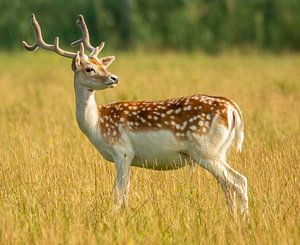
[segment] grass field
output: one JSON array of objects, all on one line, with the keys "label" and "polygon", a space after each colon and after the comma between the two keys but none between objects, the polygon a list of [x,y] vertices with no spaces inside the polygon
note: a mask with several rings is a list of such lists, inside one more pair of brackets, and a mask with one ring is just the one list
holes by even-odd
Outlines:
[{"label": "grass field", "polygon": [[198,93],[221,95],[231,98],[239,104],[243,112],[245,123],[245,140],[242,155],[232,151],[228,156],[232,166],[248,178],[250,214],[249,223],[234,222],[229,213],[221,189],[212,176],[202,169],[196,168],[191,177],[188,168],[163,172],[132,168],[129,208],[116,214],[113,209],[112,187],[114,178],[114,169],[112,164],[104,161],[80,131],[76,123],[73,85],[70,61],[53,54],[29,53],[0,54],[1,69],[0,78],[0,177],[0,244],[30,243],[43,244],[112,244],[264,244],[300,244],[300,55],[282,55],[278,56],[250,54],[244,55],[230,53],[212,57],[201,54],[188,54],[158,53],[152,54],[120,53],[110,70],[121,78],[119,87],[96,93],[98,103],[108,103],[119,100],[160,99]]}]

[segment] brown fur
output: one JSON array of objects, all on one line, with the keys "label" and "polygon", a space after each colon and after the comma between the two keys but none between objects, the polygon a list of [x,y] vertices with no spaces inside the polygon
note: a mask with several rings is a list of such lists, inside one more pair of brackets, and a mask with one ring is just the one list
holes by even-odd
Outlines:
[{"label": "brown fur", "polygon": [[104,136],[108,138],[111,142],[117,140],[120,136],[119,127],[124,127],[130,130],[135,131],[168,130],[172,132],[178,139],[185,139],[188,135],[188,133],[202,135],[208,133],[211,126],[212,122],[216,115],[220,116],[217,123],[221,123],[228,128],[227,108],[230,105],[239,110],[235,103],[224,97],[217,97],[202,95],[194,95],[180,98],[160,101],[116,102],[99,108],[100,118],[100,126]]},{"label": "brown fur", "polygon": [[104,71],[106,70],[104,65],[96,59],[95,58],[91,58],[90,57],[89,62],[97,66],[99,70],[100,69]]}]

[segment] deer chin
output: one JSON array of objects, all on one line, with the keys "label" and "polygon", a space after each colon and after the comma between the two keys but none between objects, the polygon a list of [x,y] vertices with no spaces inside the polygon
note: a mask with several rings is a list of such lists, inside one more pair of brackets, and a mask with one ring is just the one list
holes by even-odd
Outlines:
[{"label": "deer chin", "polygon": [[108,88],[114,88],[118,85],[115,83],[113,83],[108,85],[107,84]]},{"label": "deer chin", "polygon": [[118,84],[118,82],[114,82],[109,80],[110,81],[105,82],[105,86],[107,86],[109,88],[113,88],[117,86]]}]

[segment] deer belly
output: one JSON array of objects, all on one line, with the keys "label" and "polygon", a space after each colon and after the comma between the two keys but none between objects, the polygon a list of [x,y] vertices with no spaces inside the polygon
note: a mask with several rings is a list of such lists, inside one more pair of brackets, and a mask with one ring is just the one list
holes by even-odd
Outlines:
[{"label": "deer belly", "polygon": [[185,166],[187,163],[188,158],[186,154],[183,153],[182,143],[176,139],[172,133],[168,131],[160,130],[162,131],[148,132],[130,133],[130,140],[135,154],[135,158],[133,159],[132,166],[161,170],[176,169]]}]

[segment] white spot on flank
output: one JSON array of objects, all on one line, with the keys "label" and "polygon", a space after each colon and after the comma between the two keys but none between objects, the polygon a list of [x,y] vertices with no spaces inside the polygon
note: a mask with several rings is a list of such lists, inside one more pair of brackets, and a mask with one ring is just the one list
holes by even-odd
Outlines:
[{"label": "white spot on flank", "polygon": [[195,131],[197,128],[195,125],[193,125],[189,127],[191,130]]},{"label": "white spot on flank", "polygon": [[181,108],[179,108],[175,110],[175,113],[178,114],[181,110]]},{"label": "white spot on flank", "polygon": [[158,120],[158,117],[156,116],[153,117],[154,120]]},{"label": "white spot on flank", "polygon": [[165,113],[169,114],[173,113],[173,109],[169,110]]},{"label": "white spot on flank", "polygon": [[147,115],[148,120],[149,119],[152,119],[152,115]]},{"label": "white spot on flank", "polygon": [[162,113],[159,115],[163,118],[165,118],[166,115],[163,113]]},{"label": "white spot on flank", "polygon": [[200,119],[199,124],[200,126],[204,126],[204,122],[201,120]]},{"label": "white spot on flank", "polygon": [[192,106],[190,105],[185,107],[184,106],[184,111],[188,111],[192,109]]},{"label": "white spot on flank", "polygon": [[125,118],[121,117],[120,120],[122,122],[126,121],[125,120]]},{"label": "white spot on flank", "polygon": [[209,114],[207,114],[206,117],[207,120],[210,120],[211,119],[211,115]]}]

